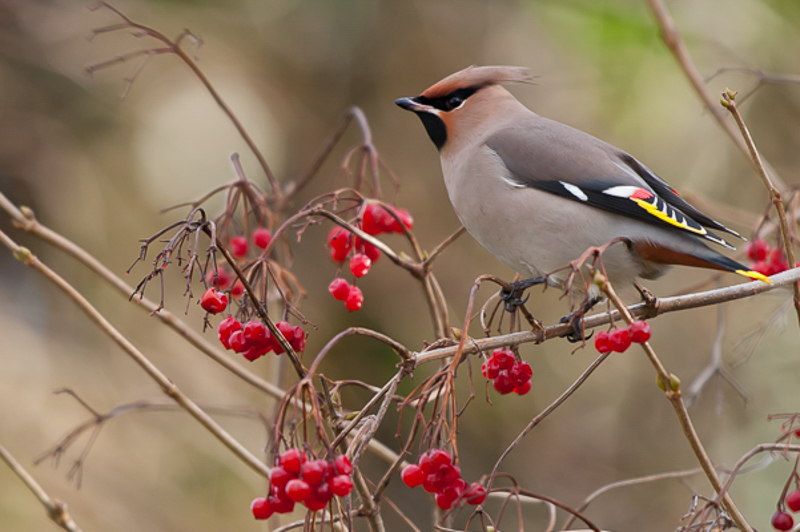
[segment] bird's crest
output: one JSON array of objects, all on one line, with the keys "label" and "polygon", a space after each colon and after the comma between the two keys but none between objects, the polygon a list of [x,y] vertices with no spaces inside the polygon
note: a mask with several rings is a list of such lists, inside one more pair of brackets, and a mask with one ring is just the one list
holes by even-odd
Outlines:
[{"label": "bird's crest", "polygon": [[506,66],[471,66],[446,77],[424,91],[421,95],[429,99],[433,99],[448,95],[459,89],[470,88],[477,89],[491,85],[529,81],[531,77],[526,68]]}]

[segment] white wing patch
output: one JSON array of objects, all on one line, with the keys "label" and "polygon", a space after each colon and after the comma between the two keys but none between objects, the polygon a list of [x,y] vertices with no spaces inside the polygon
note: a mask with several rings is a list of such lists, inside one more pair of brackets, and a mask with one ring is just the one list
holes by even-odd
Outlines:
[{"label": "white wing patch", "polygon": [[635,192],[641,188],[641,187],[625,185],[621,185],[619,186],[614,186],[607,189],[603,190],[603,193],[609,195],[617,197],[626,198],[631,197]]},{"label": "white wing patch", "polygon": [[572,184],[561,181],[558,182],[569,192],[578,199],[584,202],[588,200],[588,196],[577,186]]}]

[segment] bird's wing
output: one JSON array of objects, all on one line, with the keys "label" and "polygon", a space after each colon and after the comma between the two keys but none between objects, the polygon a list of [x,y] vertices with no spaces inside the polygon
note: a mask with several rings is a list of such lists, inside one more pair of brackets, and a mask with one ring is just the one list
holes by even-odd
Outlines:
[{"label": "bird's wing", "polygon": [[560,123],[536,116],[537,120],[521,126],[508,127],[494,134],[486,140],[486,145],[500,157],[509,173],[508,178],[516,184],[541,190],[614,213],[655,225],[683,231],[731,249],[735,249],[726,241],[710,231],[704,226],[738,235],[700,212],[684,200],[662,180],[631,156],[592,136]]}]

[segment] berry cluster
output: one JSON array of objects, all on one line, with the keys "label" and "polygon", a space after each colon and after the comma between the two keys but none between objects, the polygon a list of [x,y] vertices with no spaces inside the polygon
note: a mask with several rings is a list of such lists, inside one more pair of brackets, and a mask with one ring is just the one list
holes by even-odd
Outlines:
[{"label": "berry cluster", "polygon": [[521,360],[517,360],[513,352],[509,349],[496,349],[488,360],[483,363],[481,370],[484,377],[493,381],[493,386],[496,391],[503,395],[514,392],[520,395],[525,395],[530,391],[531,387],[532,368],[528,363]]},{"label": "berry cluster", "polygon": [[401,472],[401,478],[406,485],[412,488],[421,485],[428,493],[434,493],[437,505],[443,510],[448,510],[463,500],[472,505],[477,505],[483,503],[487,495],[486,488],[477,482],[468,484],[461,476],[460,469],[452,463],[452,457],[450,453],[441,449],[433,449],[419,456],[418,464],[407,465]]},{"label": "berry cluster", "polygon": [[[791,514],[784,510],[779,510],[772,516],[771,523],[776,530],[783,531],[791,530],[794,526],[794,520]],[[788,509],[795,513],[800,511],[800,490],[795,490],[786,495],[785,500],[785,504]]]},{"label": "berry cluster", "polygon": [[[243,294],[244,288],[241,282],[235,279],[231,272],[224,268],[219,268],[216,272],[210,269],[206,276],[206,283],[209,287],[201,297],[200,304],[203,309],[212,314],[218,314],[227,308],[228,298],[225,292],[229,291],[232,298],[238,298]],[[244,236],[238,235],[230,238],[228,244],[231,254],[238,259],[244,258],[249,252],[249,240]],[[272,234],[267,228],[259,227],[252,232],[251,238],[254,245],[262,251],[268,247],[272,239]]]},{"label": "berry cluster", "polygon": [[[276,354],[282,354],[284,350],[268,329],[260,320],[250,320],[243,324],[231,316],[227,316],[220,324],[218,328],[218,338],[225,348],[241,354],[249,361],[253,361],[272,351]],[[276,328],[280,331],[295,351],[300,352],[304,350],[306,342],[305,330],[300,326],[294,326],[284,320],[276,324]]]},{"label": "berry cluster", "polygon": [[769,276],[782,272],[790,268],[784,250],[779,247],[773,248],[764,239],[755,239],[746,246],[746,251],[748,258],[752,261],[749,266],[751,270],[755,271],[764,275]]},{"label": "berry cluster", "polygon": [[345,307],[352,312],[358,310],[362,307],[364,298],[363,293],[359,287],[352,285],[345,279],[337,276],[329,285],[328,290],[336,300],[345,302]]},{"label": "berry cluster", "polygon": [[[330,231],[327,242],[331,257],[336,263],[341,264],[349,257],[349,269],[356,279],[363,277],[368,273],[373,263],[379,259],[380,251],[371,244],[352,234],[349,230],[337,226]],[[406,210],[398,208],[390,209],[400,221],[402,225],[383,206],[373,203],[368,203],[364,209],[362,220],[357,225],[366,233],[370,235],[378,235],[384,233],[404,233],[403,225],[409,231],[413,226],[413,220],[411,216]],[[358,310],[362,307],[364,298],[361,289],[340,277],[336,277],[329,286],[329,291],[336,300],[345,302],[346,307],[350,312]]]},{"label": "berry cluster", "polygon": [[631,343],[645,343],[651,338],[651,329],[648,323],[639,319],[631,323],[627,329],[619,328],[615,329],[609,332],[603,330],[596,332],[594,345],[598,352],[602,353],[617,352],[621,353],[625,351],[630,347]]},{"label": "berry cluster", "polygon": [[317,511],[325,508],[334,495],[342,497],[349,495],[353,488],[352,474],[353,467],[346,455],[338,455],[332,460],[318,459],[308,460],[304,452],[296,448],[290,448],[281,454],[277,465],[270,471],[270,486],[268,496],[254,499],[251,504],[251,511],[256,519],[267,519],[274,513],[282,514],[292,512],[296,503],[302,503],[309,511]]}]

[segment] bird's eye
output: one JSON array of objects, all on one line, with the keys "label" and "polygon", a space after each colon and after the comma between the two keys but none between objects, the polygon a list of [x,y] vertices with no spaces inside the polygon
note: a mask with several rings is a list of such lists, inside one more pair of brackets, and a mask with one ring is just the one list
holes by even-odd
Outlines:
[{"label": "bird's eye", "polygon": [[447,102],[447,104],[448,110],[452,110],[457,108],[462,104],[464,100],[459,96],[452,96]]}]

